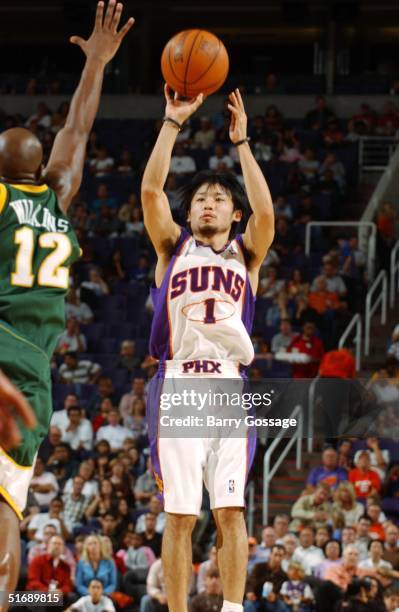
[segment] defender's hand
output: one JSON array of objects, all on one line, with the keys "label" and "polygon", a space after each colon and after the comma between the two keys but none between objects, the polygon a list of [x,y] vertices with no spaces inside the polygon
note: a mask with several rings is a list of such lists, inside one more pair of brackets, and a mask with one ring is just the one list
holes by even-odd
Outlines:
[{"label": "defender's hand", "polygon": [[179,99],[179,96],[176,92],[172,98],[171,90],[167,84],[165,84],[164,89],[166,103],[165,116],[169,117],[182,124],[200,107],[204,99],[203,93],[199,94],[196,98],[186,101]]},{"label": "defender's hand", "polygon": [[123,4],[119,2],[116,5],[116,0],[109,0],[108,6],[104,17],[104,1],[98,1],[94,28],[90,38],[86,40],[78,36],[71,36],[70,42],[79,46],[88,58],[99,61],[105,65],[114,57],[120,46],[125,36],[134,23],[134,19],[130,17],[121,30],[117,31],[123,8]]},{"label": "defender's hand", "polygon": [[247,136],[247,117],[241,95],[238,88],[228,96],[230,101],[228,107],[231,112],[231,121],[229,131],[229,135],[232,142],[235,143],[245,139]]},{"label": "defender's hand", "polygon": [[16,413],[20,417],[26,426],[31,429],[36,425],[37,421],[32,409],[20,391],[16,389],[4,374],[0,370],[0,446],[6,450],[17,446],[21,441],[21,437],[15,417]]}]

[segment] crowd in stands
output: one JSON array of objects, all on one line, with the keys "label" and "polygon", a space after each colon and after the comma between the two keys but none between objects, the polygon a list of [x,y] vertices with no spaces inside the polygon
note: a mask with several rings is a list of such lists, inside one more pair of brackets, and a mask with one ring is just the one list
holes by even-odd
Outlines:
[{"label": "crowd in stands", "polygon": [[[82,258],[74,266],[70,290],[66,302],[66,328],[59,340],[52,363],[54,410],[49,433],[41,447],[21,528],[23,540],[21,588],[40,591],[56,590],[63,593],[65,606],[79,611],[125,609],[166,612],[167,604],[160,555],[165,518],[149,456],[145,407],[148,385],[158,366],[147,349],[152,310],[149,289],[154,277],[154,255],[144,229],[139,197],[140,173],[159,126],[149,122],[98,121],[88,146],[84,182],[70,212],[82,249]],[[337,118],[321,96],[302,122],[288,121],[275,106],[250,121],[251,145],[270,185],[276,212],[276,238],[261,270],[253,337],[256,358],[249,372],[252,380],[276,376],[312,379],[320,369],[328,378],[339,335],[362,304],[367,285],[367,262],[354,234],[345,231],[332,235],[315,227],[311,258],[304,255],[305,226],[309,221],[347,218],[348,199],[355,188],[357,140],[365,130],[387,129],[386,113],[367,124],[365,112],[346,123]],[[361,604],[349,609],[393,612],[399,605],[398,491],[399,471],[387,449],[370,437],[366,449],[344,440],[338,449],[325,449],[322,466],[310,474],[306,490],[292,508],[292,517],[278,515],[263,531],[261,540],[250,537],[246,612],[307,610],[333,610],[329,603],[352,597]],[[179,207],[179,187],[198,169],[240,172],[236,149],[230,146],[228,132],[229,114],[224,107],[215,117],[192,120],[179,135],[165,189],[177,222],[184,223]],[[194,535],[194,575],[190,593],[190,612],[221,610],[221,578],[215,563],[214,534],[207,496]],[[389,431],[399,388],[392,384],[392,371],[399,372],[399,334],[396,329],[388,353],[390,364],[378,371],[369,384],[385,410],[380,413],[378,436]],[[46,156],[67,114],[66,103],[52,113],[43,101],[31,117],[3,117],[2,128],[24,124],[41,138]],[[378,214],[380,265],[396,234],[394,208],[385,203]],[[345,377],[354,377],[354,359],[348,352]],[[288,353],[308,356],[306,363],[287,360]],[[352,586],[351,577],[359,577],[359,582]]]}]

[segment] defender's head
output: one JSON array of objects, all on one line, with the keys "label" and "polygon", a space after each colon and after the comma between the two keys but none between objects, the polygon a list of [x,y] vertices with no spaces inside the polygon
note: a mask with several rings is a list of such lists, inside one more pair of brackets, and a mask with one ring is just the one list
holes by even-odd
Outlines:
[{"label": "defender's head", "polygon": [[208,238],[229,231],[229,238],[234,237],[238,225],[242,219],[247,209],[245,192],[240,184],[233,174],[208,171],[202,171],[195,175],[189,184],[182,189],[182,206],[188,223],[193,234]]},{"label": "defender's head", "polygon": [[43,152],[42,145],[36,136],[28,130],[23,128],[11,128],[0,134],[0,178],[9,182],[30,182],[37,183],[40,181],[42,172]]}]

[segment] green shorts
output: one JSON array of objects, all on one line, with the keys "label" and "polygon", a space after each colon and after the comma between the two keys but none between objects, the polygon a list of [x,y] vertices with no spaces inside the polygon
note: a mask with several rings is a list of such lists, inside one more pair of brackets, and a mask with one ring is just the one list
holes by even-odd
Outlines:
[{"label": "green shorts", "polygon": [[37,418],[37,426],[32,430],[28,430],[20,420],[19,425],[22,437],[22,443],[16,448],[6,452],[0,448],[0,493],[10,504],[20,517],[26,503],[27,493],[38,448],[48,432],[52,411],[51,381],[50,364],[46,353],[19,334],[19,332],[0,320],[0,368],[24,395],[31,406]]}]

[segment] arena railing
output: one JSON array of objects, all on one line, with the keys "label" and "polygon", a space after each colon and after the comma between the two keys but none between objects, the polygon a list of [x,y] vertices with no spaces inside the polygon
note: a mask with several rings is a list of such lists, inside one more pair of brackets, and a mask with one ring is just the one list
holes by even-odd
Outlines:
[{"label": "arena railing", "polygon": [[367,136],[359,139],[359,161],[358,165],[359,175],[359,181],[361,181],[364,172],[384,172],[388,166],[396,148],[397,144],[394,137],[374,136]]},{"label": "arena railing", "polygon": [[338,348],[341,349],[345,346],[345,343],[354,328],[355,328],[355,335],[353,340],[356,348],[355,352],[356,366],[356,371],[359,371],[361,368],[361,362],[362,354],[361,350],[362,340],[362,318],[359,312],[354,316],[340,338],[338,345]]},{"label": "arena railing", "polygon": [[311,237],[312,228],[317,226],[322,227],[340,227],[344,228],[353,227],[357,228],[358,232],[360,249],[361,247],[361,238],[362,230],[369,229],[370,231],[370,236],[367,242],[367,277],[369,281],[372,281],[374,277],[376,250],[376,224],[369,221],[362,221],[358,222],[350,221],[313,221],[306,224],[305,245],[305,253],[309,258],[311,250]]},{"label": "arena railing", "polygon": [[396,295],[399,291],[399,256],[398,258],[399,250],[399,239],[395,245],[391,253],[390,270],[390,308],[392,309],[395,304]]},{"label": "arena railing", "polygon": [[269,496],[270,482],[293,446],[296,444],[296,469],[299,470],[302,466],[302,446],[304,422],[302,405],[297,405],[288,418],[293,419],[297,418],[297,428],[292,438],[288,440],[286,445],[274,464],[270,470],[271,458],[274,452],[288,431],[282,427],[266,451],[264,456],[263,479],[263,508],[262,517],[263,525],[267,525],[269,514]]},{"label": "arena railing", "polygon": [[247,512],[247,530],[249,536],[254,536],[254,525],[255,503],[255,482],[256,481],[252,480],[248,483],[246,491],[246,495],[248,499]]},{"label": "arena railing", "polygon": [[[381,324],[385,326],[387,315],[388,291],[388,282],[386,270],[381,270],[368,292],[366,297],[365,320],[365,343],[364,352],[367,357],[370,351],[370,338],[371,322],[372,318],[381,305]],[[378,295],[374,301],[374,296],[378,289],[379,290]]]}]

